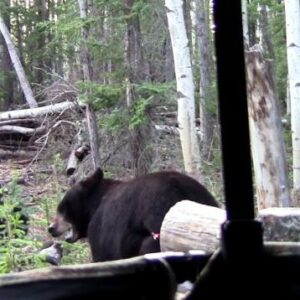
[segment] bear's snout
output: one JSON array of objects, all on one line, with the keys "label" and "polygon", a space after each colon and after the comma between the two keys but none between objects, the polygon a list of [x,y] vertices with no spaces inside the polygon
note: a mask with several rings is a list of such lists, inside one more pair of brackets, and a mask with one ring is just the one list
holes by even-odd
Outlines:
[{"label": "bear's snout", "polygon": [[59,214],[58,214],[48,228],[48,232],[53,236],[51,237],[58,237],[69,231],[72,227],[72,225],[64,220],[64,217]]},{"label": "bear's snout", "polygon": [[61,233],[59,233],[57,229],[55,224],[53,223],[48,227],[48,231],[52,236],[53,237],[57,237],[61,235]]}]

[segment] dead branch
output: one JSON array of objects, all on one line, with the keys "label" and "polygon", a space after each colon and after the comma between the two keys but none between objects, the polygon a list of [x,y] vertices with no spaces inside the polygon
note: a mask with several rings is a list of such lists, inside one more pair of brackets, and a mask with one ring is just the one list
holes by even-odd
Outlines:
[{"label": "dead branch", "polygon": [[48,142],[49,137],[52,132],[58,128],[58,126],[62,124],[63,123],[72,124],[70,125],[76,126],[73,122],[62,120],[60,120],[53,125],[51,127],[46,134],[39,138],[36,142],[41,141],[43,138],[44,140],[43,144],[40,149],[36,154],[28,166],[28,168],[32,165],[34,161],[36,161],[41,153],[45,148]]}]

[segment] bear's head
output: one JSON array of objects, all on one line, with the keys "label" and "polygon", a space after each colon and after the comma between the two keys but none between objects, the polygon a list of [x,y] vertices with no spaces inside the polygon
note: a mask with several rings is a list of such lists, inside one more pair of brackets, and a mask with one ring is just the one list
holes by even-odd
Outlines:
[{"label": "bear's head", "polygon": [[54,237],[59,237],[66,233],[65,238],[66,242],[75,243],[78,239],[87,237],[88,225],[92,215],[96,209],[98,204],[98,197],[93,196],[95,189],[101,184],[103,177],[103,172],[99,167],[92,175],[72,186],[62,199],[57,208],[57,213],[53,223],[48,228],[49,233]]}]

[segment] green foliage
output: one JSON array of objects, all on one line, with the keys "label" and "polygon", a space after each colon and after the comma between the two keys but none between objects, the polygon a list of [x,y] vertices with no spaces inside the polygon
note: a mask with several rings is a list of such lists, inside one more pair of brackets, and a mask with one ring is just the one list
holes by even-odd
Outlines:
[{"label": "green foliage", "polygon": [[[21,195],[23,191],[20,185],[14,180],[5,187],[0,189],[0,194],[4,199],[3,203],[0,207],[0,274],[49,266],[43,255],[39,254],[49,225],[53,216],[55,215],[58,202],[63,198],[62,184],[58,182],[57,173],[63,164],[60,155],[54,155],[52,163],[54,171],[55,170],[52,182],[53,188],[56,192],[53,194],[39,199],[39,205],[28,208],[24,207],[21,212],[29,216],[30,228],[30,232],[26,235],[22,227],[24,225],[19,210],[14,211],[14,207],[23,207],[24,196]],[[69,244],[62,241],[63,251],[63,257],[62,264],[86,263],[90,261],[89,247],[87,243],[83,243]],[[16,173],[13,178],[18,178]]]},{"label": "green foliage", "polygon": [[147,16],[147,15],[151,14],[152,10],[153,10],[153,6],[151,2],[144,0],[138,0],[134,1],[134,2],[132,10],[134,14],[135,13],[138,14],[142,16],[143,15]]},{"label": "green foliage", "polygon": [[24,225],[19,211],[13,211],[17,207],[21,207],[22,203],[20,203],[22,190],[15,180],[13,180],[4,191],[3,188],[0,192],[5,196],[5,200],[1,206],[0,204],[0,217],[1,223],[0,228],[1,232],[0,247],[0,274],[15,271],[27,269],[28,267],[33,268],[39,267],[45,265],[42,259],[43,258],[34,251],[40,246],[39,243],[28,238],[22,228]]},{"label": "green foliage", "polygon": [[145,99],[141,98],[139,99],[132,105],[131,110],[131,117],[129,121],[129,129],[131,130],[139,126],[148,122],[147,114],[146,112],[150,106],[152,97],[147,98],[149,99]]},{"label": "green foliage", "polygon": [[165,100],[171,85],[164,83],[158,83],[144,82],[140,84],[135,86],[136,91],[138,95],[137,101],[129,108],[130,112],[130,117],[128,127],[131,130],[143,124],[149,123],[148,113],[151,107],[155,106],[155,104]]},{"label": "green foliage", "polygon": [[165,94],[173,85],[169,83],[156,83],[148,82],[144,82],[136,86],[136,89],[139,94],[144,98],[149,97],[156,95],[160,95],[164,96]]},{"label": "green foliage", "polygon": [[[149,121],[148,114],[150,108],[163,103],[165,104],[170,99],[174,99],[171,97],[169,97],[170,89],[174,88],[174,83],[156,83],[144,82],[134,86],[136,92],[138,96],[138,100],[130,107],[118,106],[117,98],[116,96],[115,101],[108,101],[115,98],[113,97],[107,98],[107,101],[101,101],[102,106],[97,106],[104,108],[103,103],[111,105],[113,108],[108,115],[101,117],[100,124],[104,129],[115,133],[123,130],[127,128],[131,130],[143,124],[145,124]],[[121,91],[123,94],[123,87],[122,90],[117,87],[115,95],[121,98]],[[109,91],[111,91],[111,86],[102,86]],[[97,101],[93,100],[93,105],[97,105]],[[105,99],[105,94],[101,96]]]},{"label": "green foliage", "polygon": [[108,116],[104,116],[101,120],[101,126],[108,131],[114,133],[116,133],[124,129],[124,128],[128,128],[128,121],[129,115],[128,117],[128,112],[126,109],[122,109],[114,108]]},{"label": "green foliage", "polygon": [[57,153],[53,155],[52,159],[53,163],[52,164],[56,171],[60,172],[64,171],[64,162],[62,158],[60,153]]},{"label": "green foliage", "polygon": [[270,29],[274,46],[275,54],[275,77],[279,99],[281,103],[281,106],[283,106],[285,101],[286,96],[287,84],[287,64],[286,41],[285,16],[284,11],[284,3],[278,3],[275,1],[271,8]]},{"label": "green foliage", "polygon": [[121,97],[123,90],[123,88],[118,85],[108,85],[100,84],[93,82],[84,82],[80,81],[82,82],[77,82],[77,86],[79,90],[80,100],[84,102],[92,105],[96,110],[105,108],[109,108],[117,104]]},{"label": "green foliage", "polygon": [[[0,274],[18,271],[35,268],[40,268],[46,266],[45,260],[41,254],[35,253],[29,250],[37,249],[41,247],[41,244],[27,239],[21,238],[8,239],[10,240],[0,242]],[[24,249],[29,251],[25,253]]]},{"label": "green foliage", "polygon": [[79,242],[71,244],[64,241],[62,245],[64,250],[64,255],[62,261],[62,265],[77,264],[91,262],[91,258],[90,251],[88,244]]}]

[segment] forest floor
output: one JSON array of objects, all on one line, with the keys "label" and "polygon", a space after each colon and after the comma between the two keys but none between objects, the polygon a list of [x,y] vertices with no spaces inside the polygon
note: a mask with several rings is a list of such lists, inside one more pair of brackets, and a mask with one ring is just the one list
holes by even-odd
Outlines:
[{"label": "forest floor", "polygon": [[[46,212],[44,205],[45,199],[53,198],[57,193],[52,179],[53,175],[51,174],[45,174],[39,173],[36,166],[29,168],[27,164],[22,163],[18,163],[18,161],[9,160],[3,161],[0,161],[0,186],[4,189],[3,194],[3,198],[14,196],[16,195],[9,195],[17,192],[9,190],[10,185],[17,184],[21,199],[17,199],[18,203],[22,208],[25,214],[29,216],[30,223],[29,230],[29,234],[41,241],[45,241],[50,238],[45,230],[45,226],[41,226],[41,224],[48,224],[50,220]],[[58,182],[63,183],[63,177]]]},{"label": "forest floor", "polygon": [[[47,229],[55,215],[57,205],[62,198],[64,193],[68,187],[67,178],[60,168],[63,162],[47,161],[43,159],[31,164],[27,162],[25,163],[21,160],[0,160],[0,195],[3,194],[2,201],[10,199],[23,210],[20,211],[29,217],[28,234],[22,238],[23,252],[19,253],[19,241],[15,240],[8,244],[9,251],[15,251],[13,256],[26,256],[38,256],[40,251],[45,247],[55,242],[61,244],[63,251],[63,255],[61,264],[73,264],[90,262],[90,257],[88,245],[84,242],[75,245],[66,243],[62,240],[52,238],[48,233]],[[20,269],[16,261],[7,267],[7,271],[11,272],[35,268],[40,266],[44,267],[50,265],[46,263],[38,264],[29,261]],[[12,243],[16,243],[16,247],[12,247]],[[1,258],[0,260],[0,270],[1,268]]]}]

